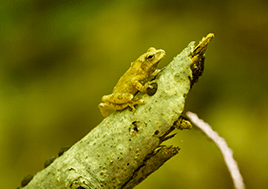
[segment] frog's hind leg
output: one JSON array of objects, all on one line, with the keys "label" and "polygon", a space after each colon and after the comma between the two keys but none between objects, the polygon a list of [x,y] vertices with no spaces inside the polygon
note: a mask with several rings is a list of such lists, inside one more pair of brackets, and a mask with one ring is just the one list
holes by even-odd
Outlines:
[{"label": "frog's hind leg", "polygon": [[113,94],[105,95],[103,96],[102,99],[103,102],[107,102],[115,104],[124,104],[129,102],[133,100],[134,96],[133,94],[129,93],[111,93]]},{"label": "frog's hind leg", "polygon": [[103,116],[105,117],[109,116],[109,114],[106,110],[108,109],[121,110],[125,109],[128,105],[129,104],[116,104],[109,102],[103,102],[98,105],[98,106]]},{"label": "frog's hind leg", "polygon": [[114,93],[112,94],[103,96],[102,99],[103,102],[99,104],[99,108],[103,116],[106,117],[109,115],[107,111],[106,111],[107,109],[122,110],[128,107],[128,106],[135,112],[136,110],[134,106],[138,104],[143,104],[146,102],[142,100],[134,100],[134,95],[133,95],[129,93]]}]

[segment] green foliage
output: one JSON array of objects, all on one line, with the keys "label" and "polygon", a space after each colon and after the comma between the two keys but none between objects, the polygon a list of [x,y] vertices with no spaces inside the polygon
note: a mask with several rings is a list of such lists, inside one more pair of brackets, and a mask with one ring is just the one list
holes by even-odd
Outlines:
[{"label": "green foliage", "polygon": [[[166,58],[158,66],[162,67],[168,62],[192,40],[197,40],[211,32],[215,33],[215,38],[206,54],[205,68],[204,73],[187,98],[186,109],[198,113],[200,117],[209,122],[219,134],[225,138],[234,152],[234,156],[238,163],[247,188],[268,188],[267,178],[268,130],[266,126],[268,122],[267,113],[268,109],[267,66],[266,62],[268,37],[267,33],[268,3],[259,1],[185,1],[156,1],[152,0],[136,1],[70,1],[66,0],[56,1],[34,0],[7,0],[1,2],[0,15],[1,26],[0,35],[0,113],[0,160],[2,188],[14,188],[20,185],[22,178],[29,173],[34,174],[41,169],[46,158],[56,154],[61,146],[71,145],[80,139],[103,119],[97,106],[104,94],[109,94],[119,78],[139,55],[151,46],[164,49],[167,53]],[[138,188],[232,188],[232,182],[221,156],[216,147],[209,142],[200,132],[194,130],[181,132],[172,140],[182,148],[179,155],[142,183]]]}]

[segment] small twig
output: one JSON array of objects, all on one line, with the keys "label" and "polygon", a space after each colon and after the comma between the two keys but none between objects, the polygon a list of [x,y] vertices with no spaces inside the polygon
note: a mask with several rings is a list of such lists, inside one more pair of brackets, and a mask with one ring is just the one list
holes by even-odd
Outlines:
[{"label": "small twig", "polygon": [[208,137],[212,139],[219,148],[222,153],[226,164],[232,177],[234,184],[236,189],[244,189],[245,187],[242,176],[239,171],[238,165],[236,161],[234,160],[233,156],[233,152],[231,148],[229,148],[227,142],[223,139],[225,138],[220,137],[217,132],[213,131],[209,124],[200,119],[199,119],[197,115],[191,112],[187,112],[186,114],[194,124],[204,132]]}]

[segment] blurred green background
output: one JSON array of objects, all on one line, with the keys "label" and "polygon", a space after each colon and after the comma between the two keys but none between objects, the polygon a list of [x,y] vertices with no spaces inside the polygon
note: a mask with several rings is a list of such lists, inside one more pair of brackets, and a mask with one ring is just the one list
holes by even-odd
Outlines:
[{"label": "blurred green background", "polygon": [[[238,163],[247,188],[268,188],[268,68],[267,64],[268,38],[268,1],[236,0],[202,1],[194,0],[182,1],[138,0],[120,1],[52,0],[3,0],[0,4],[0,152],[1,188],[17,188],[22,178],[28,174],[34,174],[42,169],[45,159],[56,154],[61,147],[74,144],[84,136],[103,119],[97,107],[102,95],[110,93],[119,78],[136,58],[143,53],[151,46],[164,49],[167,53],[165,59],[161,61],[159,66],[163,67],[191,41],[198,41],[212,31],[215,36],[206,53],[205,72],[188,96],[185,110],[195,112],[225,138],[234,152],[234,156]],[[222,157],[216,146],[197,129],[181,131],[169,143],[182,148],[178,154],[157,171],[136,187],[138,189],[187,188],[221,189],[232,188],[233,184]]]}]

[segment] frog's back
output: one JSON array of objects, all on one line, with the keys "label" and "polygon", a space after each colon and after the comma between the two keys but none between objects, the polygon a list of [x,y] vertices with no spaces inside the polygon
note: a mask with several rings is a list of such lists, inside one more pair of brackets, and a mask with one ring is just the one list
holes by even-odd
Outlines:
[{"label": "frog's back", "polygon": [[135,74],[130,70],[132,69],[128,69],[125,73],[119,80],[113,90],[113,93],[130,93],[134,95],[137,91],[137,89],[133,86],[131,82],[132,78],[136,76],[136,74]]}]

